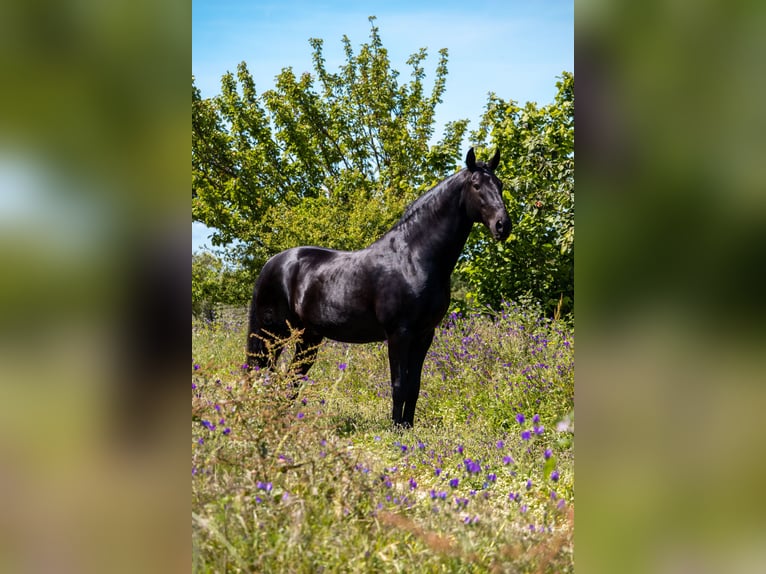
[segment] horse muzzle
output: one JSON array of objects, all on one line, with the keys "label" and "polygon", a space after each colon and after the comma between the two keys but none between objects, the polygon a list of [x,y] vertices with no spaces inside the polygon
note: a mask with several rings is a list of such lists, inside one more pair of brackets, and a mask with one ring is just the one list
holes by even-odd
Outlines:
[{"label": "horse muzzle", "polygon": [[488,226],[494,238],[499,241],[503,241],[507,239],[511,230],[511,224],[510,219],[506,214],[498,218],[494,218],[494,222],[492,225]]}]

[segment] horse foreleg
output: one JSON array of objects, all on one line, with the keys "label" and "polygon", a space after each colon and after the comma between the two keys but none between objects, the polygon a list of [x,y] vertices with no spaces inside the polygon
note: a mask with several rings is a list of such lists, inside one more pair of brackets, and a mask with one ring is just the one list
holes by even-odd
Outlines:
[{"label": "horse foreleg", "polygon": [[408,380],[405,389],[404,406],[402,416],[402,425],[406,427],[412,427],[414,424],[414,414],[419,395],[423,363],[434,336],[434,331],[432,330],[412,339],[407,359],[407,367],[406,371]]},{"label": "horse foreleg", "polygon": [[411,342],[411,338],[408,334],[400,333],[388,335],[388,351],[392,390],[392,400],[393,404],[392,413],[392,420],[395,425],[406,427],[411,426],[412,422],[407,424],[404,418],[404,412],[405,404],[408,394],[408,385],[407,358],[410,348]]}]

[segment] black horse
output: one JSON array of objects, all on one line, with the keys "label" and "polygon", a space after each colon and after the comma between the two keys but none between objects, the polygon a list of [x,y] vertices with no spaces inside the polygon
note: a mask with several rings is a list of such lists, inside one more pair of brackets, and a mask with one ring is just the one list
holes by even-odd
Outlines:
[{"label": "black horse", "polygon": [[502,198],[502,184],[494,173],[501,159],[498,150],[489,163],[477,162],[472,147],[466,157],[466,168],[445,179],[408,206],[399,222],[376,242],[362,250],[350,252],[314,247],[295,247],[273,256],[264,266],[256,283],[251,307],[247,349],[249,365],[263,367],[273,364],[279,351],[268,352],[267,341],[288,336],[290,327],[303,330],[293,361],[299,374],[305,375],[313,363],[320,343],[325,337],[347,343],[363,343],[387,340],[393,399],[393,423],[407,427],[412,427],[420,386],[422,365],[433,338],[435,328],[446,313],[450,299],[450,277],[474,222],[484,223],[496,240],[505,240],[509,236],[511,223]]}]

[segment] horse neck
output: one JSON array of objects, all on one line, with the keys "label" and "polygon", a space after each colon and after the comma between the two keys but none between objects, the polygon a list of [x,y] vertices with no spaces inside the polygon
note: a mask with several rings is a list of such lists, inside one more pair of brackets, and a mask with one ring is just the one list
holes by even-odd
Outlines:
[{"label": "horse neck", "polygon": [[461,203],[461,192],[465,178],[462,171],[439,184],[419,200],[405,213],[405,217],[379,241],[385,245],[393,233],[402,240],[405,248],[424,265],[441,275],[449,276],[454,268],[470,233],[472,224]]}]

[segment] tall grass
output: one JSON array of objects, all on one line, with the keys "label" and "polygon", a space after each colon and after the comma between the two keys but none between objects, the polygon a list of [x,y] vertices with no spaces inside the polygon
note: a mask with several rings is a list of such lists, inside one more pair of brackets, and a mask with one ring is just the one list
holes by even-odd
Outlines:
[{"label": "tall grass", "polygon": [[574,474],[573,329],[564,322],[543,319],[535,307],[505,305],[500,313],[489,315],[449,316],[438,331],[425,363],[414,429],[402,431],[390,423],[391,394],[385,343],[353,346],[327,342],[294,401],[294,378],[287,370],[287,357],[274,372],[247,373],[243,368],[245,323],[193,324],[192,409],[192,513],[194,572],[384,572],[414,569],[419,572],[573,572]]}]

